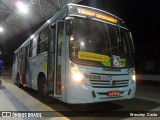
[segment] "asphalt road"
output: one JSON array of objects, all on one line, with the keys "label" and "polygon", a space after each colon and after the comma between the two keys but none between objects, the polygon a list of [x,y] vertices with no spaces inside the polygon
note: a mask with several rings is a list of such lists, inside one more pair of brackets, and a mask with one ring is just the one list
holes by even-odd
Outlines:
[{"label": "asphalt road", "polygon": [[[82,104],[76,105],[71,105],[55,100],[50,104],[46,104],[46,105],[59,112],[70,119],[76,120],[80,119],[93,120],[104,120],[108,119],[112,120],[123,119],[146,119],[159,120],[160,118],[160,84],[159,82],[147,81],[137,81],[137,87],[136,96],[134,99],[117,101],[112,102],[98,103],[83,105]],[[41,100],[41,98],[36,94],[39,94],[35,91],[31,89],[25,88],[20,89],[24,91],[25,91],[33,97],[39,100]],[[3,74],[2,78],[7,82],[11,83],[11,84],[15,85],[11,79],[11,75],[7,74]],[[135,115],[141,116],[139,117],[135,117]]]}]

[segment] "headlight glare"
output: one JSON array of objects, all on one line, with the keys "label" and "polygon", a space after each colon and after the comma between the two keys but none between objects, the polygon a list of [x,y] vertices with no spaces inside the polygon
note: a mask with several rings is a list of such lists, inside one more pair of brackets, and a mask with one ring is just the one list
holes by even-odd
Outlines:
[{"label": "headlight glare", "polygon": [[133,82],[134,81],[136,81],[136,75],[132,75]]},{"label": "headlight glare", "polygon": [[81,82],[83,79],[83,77],[81,73],[77,72],[78,73],[73,73],[72,78],[76,81]]},{"label": "headlight glare", "polygon": [[71,63],[70,65],[71,69],[72,79],[78,82],[83,82],[83,75],[80,71],[78,67],[79,66],[74,65],[76,64]]},{"label": "headlight glare", "polygon": [[136,76],[135,69],[134,67],[131,71],[132,79],[135,83],[136,80]]}]

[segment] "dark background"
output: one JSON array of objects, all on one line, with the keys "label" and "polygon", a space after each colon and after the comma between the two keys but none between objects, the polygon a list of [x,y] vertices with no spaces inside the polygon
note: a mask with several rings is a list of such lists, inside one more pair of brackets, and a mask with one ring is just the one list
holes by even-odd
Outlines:
[{"label": "dark background", "polygon": [[[132,33],[134,41],[136,51],[135,56],[135,60],[136,70],[138,73],[145,74],[160,74],[160,39],[159,35],[160,35],[159,31],[160,25],[160,11],[159,13],[160,4],[158,0],[151,0],[153,1],[147,0],[149,1],[143,0],[138,1],[134,0],[84,0],[78,4],[81,4],[86,5],[98,8],[109,12],[119,17],[125,21],[129,29]],[[17,38],[22,40],[28,38],[42,23],[36,26],[35,26],[31,29],[15,37],[8,41],[7,41],[6,45],[3,58],[7,59],[6,60],[7,65],[10,66],[12,65],[12,57],[7,57],[13,55],[14,50],[18,48],[24,41],[21,41],[17,43],[16,42]]]}]

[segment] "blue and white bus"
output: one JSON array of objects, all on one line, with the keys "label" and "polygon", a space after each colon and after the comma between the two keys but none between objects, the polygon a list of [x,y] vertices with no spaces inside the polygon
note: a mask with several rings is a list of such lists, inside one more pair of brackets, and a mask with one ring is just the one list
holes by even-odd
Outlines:
[{"label": "blue and white bus", "polygon": [[44,97],[50,95],[57,99],[70,104],[85,103],[90,103],[129,99],[134,98],[136,89],[136,81],[134,63],[134,47],[132,38],[129,30],[126,26],[123,20],[105,11],[91,7],[75,4],[67,4],[44,24],[29,38],[14,52],[13,74],[12,76],[17,85],[31,88],[38,91]]}]

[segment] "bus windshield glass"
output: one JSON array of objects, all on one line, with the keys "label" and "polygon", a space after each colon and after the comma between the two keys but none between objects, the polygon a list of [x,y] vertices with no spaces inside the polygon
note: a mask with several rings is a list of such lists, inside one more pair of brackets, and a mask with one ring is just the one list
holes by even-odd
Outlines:
[{"label": "bus windshield glass", "polygon": [[111,67],[133,67],[132,43],[127,30],[123,29],[119,29],[119,27],[117,26],[111,25],[101,22],[96,21],[89,19],[78,18],[74,18],[72,21],[72,27],[73,31],[71,35],[70,36],[70,59],[74,62],[78,64],[88,65],[92,66]]}]

